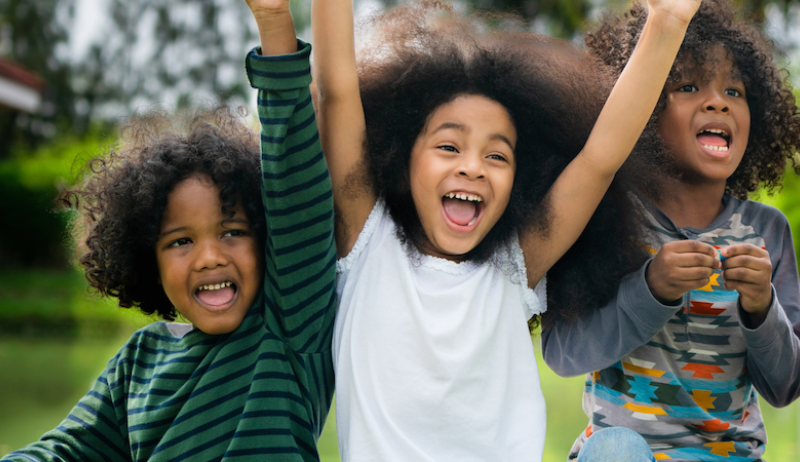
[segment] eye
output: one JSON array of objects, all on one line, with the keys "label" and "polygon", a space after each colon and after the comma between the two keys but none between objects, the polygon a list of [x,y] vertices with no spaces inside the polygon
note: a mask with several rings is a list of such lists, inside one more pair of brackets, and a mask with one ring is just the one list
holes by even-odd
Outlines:
[{"label": "eye", "polygon": [[691,84],[685,84],[687,85],[682,85],[676,89],[676,91],[681,92],[694,92],[698,91],[697,87]]},{"label": "eye", "polygon": [[437,149],[439,149],[451,152],[459,152],[457,148],[455,146],[449,145],[442,145],[437,147]]},{"label": "eye", "polygon": [[226,231],[223,235],[223,237],[235,237],[248,235],[245,231],[237,229],[233,229]]},{"label": "eye", "polygon": [[499,160],[499,161],[508,162],[508,160],[504,155],[497,153],[492,153],[487,156],[488,159]]},{"label": "eye", "polygon": [[177,247],[186,245],[190,243],[191,243],[191,239],[187,238],[180,238],[170,243],[168,247]]},{"label": "eye", "polygon": [[736,97],[738,97],[737,98],[742,96],[742,92],[737,89],[733,88],[730,88],[725,90],[725,94],[729,96]]}]

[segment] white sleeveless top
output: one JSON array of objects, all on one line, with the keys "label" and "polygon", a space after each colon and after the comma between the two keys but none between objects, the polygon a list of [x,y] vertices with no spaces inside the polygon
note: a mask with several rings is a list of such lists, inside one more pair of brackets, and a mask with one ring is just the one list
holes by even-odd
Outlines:
[{"label": "white sleeveless top", "polygon": [[456,263],[411,251],[397,239],[395,224],[379,200],[350,254],[337,263],[337,290],[340,300],[333,340],[337,401],[337,426],[343,462],[478,461],[541,461],[544,446],[546,411],[527,320],[545,309],[544,279],[534,290],[528,289],[523,257],[516,237],[509,249],[498,252],[492,264]]}]

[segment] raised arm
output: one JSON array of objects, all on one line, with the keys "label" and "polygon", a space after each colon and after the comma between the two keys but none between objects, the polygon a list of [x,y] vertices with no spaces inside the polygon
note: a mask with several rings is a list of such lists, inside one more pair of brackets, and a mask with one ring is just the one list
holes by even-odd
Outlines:
[{"label": "raised arm", "polygon": [[333,201],[330,179],[321,147],[309,86],[311,81],[309,60],[310,46],[296,39],[287,0],[253,0],[248,3],[257,21],[262,42],[261,54],[256,49],[247,56],[247,72],[252,86],[258,89],[258,113],[261,124],[261,159],[263,179],[262,194],[267,226],[267,241],[265,247],[265,319],[270,330],[284,339],[296,352],[309,353],[329,351],[335,310],[335,249],[333,231]]},{"label": "raised arm", "polygon": [[365,123],[355,59],[352,0],[312,0],[312,26],[314,46],[314,78],[318,94],[317,99],[320,134],[332,181],[337,215],[336,226],[337,250],[339,257],[344,257],[350,252],[370,213],[375,204],[376,198],[366,179],[365,148]]},{"label": "raised arm", "polygon": [[649,0],[649,14],[637,46],[614,87],[583,149],[561,174],[549,192],[552,213],[551,228],[558,231],[545,236],[527,232],[521,233],[520,240],[524,252],[530,287],[534,287],[551,266],[572,246],[582,232],[617,172],[632,150],[653,111],[689,23],[701,0]]}]

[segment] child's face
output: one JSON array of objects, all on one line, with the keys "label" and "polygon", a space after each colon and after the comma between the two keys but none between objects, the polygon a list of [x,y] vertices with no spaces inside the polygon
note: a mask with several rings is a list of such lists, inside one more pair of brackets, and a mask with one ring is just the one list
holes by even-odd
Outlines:
[{"label": "child's face", "polygon": [[[666,107],[658,120],[660,134],[672,152],[685,180],[696,184],[701,183],[719,185],[724,189],[727,178],[731,176],[739,165],[747,145],[750,126],[750,114],[743,83],[735,77],[735,70],[730,60],[723,58],[716,64],[714,72],[665,85]],[[724,56],[724,50],[720,47],[717,56]]]},{"label": "child's face", "polygon": [[497,102],[482,96],[463,95],[435,110],[417,139],[411,153],[410,166],[411,193],[427,240],[420,249],[423,253],[457,261],[465,254],[477,246],[496,223],[506,209],[513,183],[515,169],[514,148],[517,137],[516,129],[506,109]]},{"label": "child's face", "polygon": [[228,219],[222,212],[218,188],[209,177],[197,175],[181,181],[169,194],[161,225],[161,233],[156,244],[156,255],[160,282],[166,294],[177,310],[197,328],[208,334],[222,334],[231,332],[239,326],[261,287],[262,273],[256,237],[240,202],[233,208],[234,216]]}]

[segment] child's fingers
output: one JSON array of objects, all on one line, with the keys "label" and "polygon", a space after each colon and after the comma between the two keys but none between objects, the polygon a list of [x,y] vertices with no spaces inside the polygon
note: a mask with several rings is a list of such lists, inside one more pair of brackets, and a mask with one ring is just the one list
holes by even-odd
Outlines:
[{"label": "child's fingers", "polygon": [[738,244],[721,249],[721,255],[728,257],[722,264],[726,290],[737,290],[742,308],[750,312],[762,311],[768,307],[772,298],[771,280],[772,272],[772,267],[768,252],[764,249],[750,244]]},{"label": "child's fingers", "polygon": [[697,241],[684,240],[665,243],[647,269],[646,279],[652,294],[661,301],[672,301],[679,298],[688,291],[702,287],[709,283],[709,279],[713,274],[715,269],[719,268],[719,262],[716,251],[711,245]]},{"label": "child's fingers", "polygon": [[764,271],[747,267],[735,267],[723,271],[723,277],[726,282],[737,282],[757,284],[762,284],[766,282],[769,282],[770,278],[766,276]]},{"label": "child's fingers", "polygon": [[675,241],[664,245],[659,252],[659,256],[663,259],[666,266],[687,268],[690,267],[699,267],[718,268],[718,255],[715,249],[710,245],[701,242],[688,240],[682,241]]},{"label": "child's fingers", "polygon": [[748,244],[732,246],[723,249],[723,254],[731,255],[726,260],[722,262],[723,276],[726,280],[747,282],[764,286],[770,285],[772,270],[772,265],[767,251],[758,247]]},{"label": "child's fingers", "polygon": [[768,252],[764,249],[751,244],[735,244],[720,249],[720,256],[726,260],[733,257],[747,255],[758,258],[769,258]]},{"label": "child's fingers", "polygon": [[667,243],[662,246],[662,251],[666,246],[671,252],[678,253],[693,253],[704,254],[715,258],[717,255],[716,249],[712,246],[706,243],[694,240],[681,240]]},{"label": "child's fingers", "polygon": [[758,271],[763,271],[769,273],[771,273],[772,266],[769,258],[759,257],[755,257],[748,255],[737,255],[739,256],[728,258],[722,262],[722,268],[725,272],[738,268],[747,268]]},{"label": "child's fingers", "polygon": [[665,263],[670,266],[677,268],[701,268],[709,270],[713,273],[713,269],[717,269],[719,266],[719,261],[714,252],[713,256],[705,253],[674,253],[669,255],[665,255]]}]

